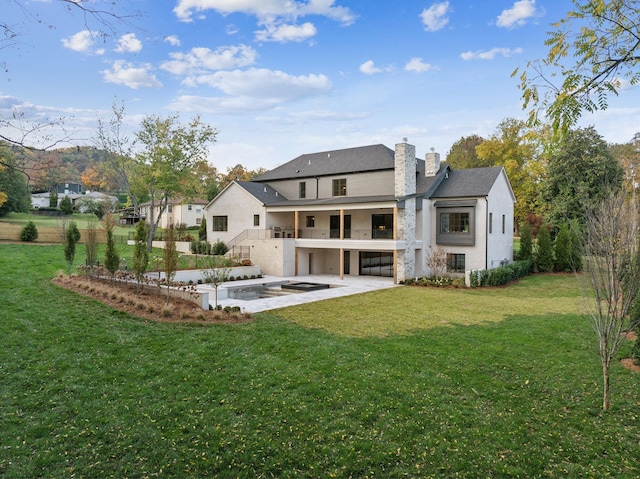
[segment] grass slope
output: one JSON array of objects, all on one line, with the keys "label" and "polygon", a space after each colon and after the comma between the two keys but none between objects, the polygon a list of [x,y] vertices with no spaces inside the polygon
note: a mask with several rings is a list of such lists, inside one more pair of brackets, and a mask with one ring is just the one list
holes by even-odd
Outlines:
[{"label": "grass slope", "polygon": [[[638,452],[638,376],[616,364],[613,369],[613,409],[608,415],[600,412],[600,371],[591,327],[558,301],[537,295],[552,289],[560,299],[572,297],[571,277],[532,277],[512,287],[478,292],[394,288],[380,303],[367,296],[355,312],[339,301],[322,303],[316,315],[320,330],[310,317],[313,306],[298,323],[284,318],[288,310],[262,314],[259,321],[243,325],[193,326],[146,322],[53,286],[48,279],[65,266],[62,246],[0,245],[0,476],[6,478],[43,477],[473,477],[599,477],[635,478],[640,475]],[[409,327],[385,326],[385,319],[407,304],[426,312],[424,325],[415,312]],[[364,325],[355,332],[333,327],[340,315]],[[515,310],[483,320],[491,301]],[[464,305],[473,319],[459,321],[451,302]],[[437,312],[442,307],[447,324],[440,327]]]}]

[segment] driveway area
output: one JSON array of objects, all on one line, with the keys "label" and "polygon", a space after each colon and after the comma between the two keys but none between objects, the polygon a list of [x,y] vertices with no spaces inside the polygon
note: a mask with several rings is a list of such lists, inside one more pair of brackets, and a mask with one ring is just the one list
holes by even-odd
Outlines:
[{"label": "driveway area", "polygon": [[[222,289],[229,288],[250,288],[254,285],[258,291],[262,285],[268,286],[265,294],[274,294],[274,296],[248,300],[236,299],[218,299],[218,304],[222,306],[239,306],[243,312],[253,313],[332,298],[350,295],[398,286],[393,283],[393,278],[369,276],[351,276],[345,275],[342,281],[338,276],[328,275],[309,275],[307,276],[285,277],[266,276],[259,279],[227,282],[219,287],[219,297],[226,296]],[[298,292],[284,290],[280,291],[277,283],[300,282],[330,285],[330,288],[312,291]],[[209,292],[209,301],[212,307],[215,303],[213,286],[198,285],[198,290]]]}]

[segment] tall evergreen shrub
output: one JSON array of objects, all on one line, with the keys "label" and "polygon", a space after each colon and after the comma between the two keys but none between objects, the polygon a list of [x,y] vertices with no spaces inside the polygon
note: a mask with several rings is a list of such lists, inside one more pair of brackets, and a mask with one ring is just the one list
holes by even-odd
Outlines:
[{"label": "tall evergreen shrub", "polygon": [[542,224],[538,233],[537,242],[537,246],[536,263],[540,272],[549,272],[553,270],[554,264],[554,258],[553,245],[547,223],[546,222]]}]

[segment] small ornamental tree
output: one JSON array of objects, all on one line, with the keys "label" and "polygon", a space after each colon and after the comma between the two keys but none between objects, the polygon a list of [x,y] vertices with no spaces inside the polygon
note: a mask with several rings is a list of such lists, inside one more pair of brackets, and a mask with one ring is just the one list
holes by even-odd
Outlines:
[{"label": "small ornamental tree", "polygon": [[216,257],[210,257],[208,260],[208,267],[202,270],[202,273],[205,283],[210,284],[214,287],[215,295],[214,305],[217,310],[218,308],[218,289],[221,284],[228,280],[231,269],[224,261],[220,262]]},{"label": "small ornamental tree", "polygon": [[553,246],[548,226],[546,222],[542,224],[538,233],[537,242],[537,248],[536,263],[540,272],[549,272],[553,270],[554,263]]},{"label": "small ornamental tree", "polygon": [[170,225],[166,232],[164,253],[163,256],[164,271],[167,284],[167,303],[169,300],[170,288],[177,269],[178,256],[176,248],[175,229],[173,225]]},{"label": "small ornamental tree", "polygon": [[75,256],[76,246],[77,243],[80,239],[80,233],[78,229],[75,221],[71,221],[66,230],[64,245],[64,250],[65,258],[68,264],[69,268],[69,273],[71,273],[72,268]]},{"label": "small ornamental tree", "polygon": [[38,232],[35,224],[33,221],[29,221],[21,231],[20,237],[21,241],[27,242],[31,242],[35,241],[38,237]]},{"label": "small ornamental tree", "polygon": [[206,219],[207,218],[203,217],[198,231],[199,235],[199,240],[201,241],[205,241],[206,239]]},{"label": "small ornamental tree", "polygon": [[60,209],[64,214],[69,215],[73,213],[73,206],[71,200],[68,196],[66,196],[61,200],[60,205]]},{"label": "small ornamental tree", "polygon": [[113,233],[115,222],[112,215],[106,215],[103,219],[104,228],[106,232],[107,240],[104,262],[105,268],[110,272],[112,281],[119,267],[120,259],[114,244]]},{"label": "small ornamental tree", "polygon": [[142,281],[143,276],[146,271],[149,261],[149,256],[146,247],[146,240],[147,236],[146,225],[145,221],[139,221],[136,226],[134,238],[134,247],[132,263],[132,269],[137,282],[136,290],[139,291]]},{"label": "small ornamental tree", "polygon": [[430,270],[430,275],[437,280],[443,277],[447,269],[447,253],[445,249],[439,246],[433,247],[429,245],[429,252],[426,259],[426,263]]},{"label": "small ornamental tree", "polygon": [[51,192],[49,202],[49,207],[53,208],[57,208],[58,206],[58,195],[57,190],[55,190]]},{"label": "small ornamental tree", "polygon": [[90,277],[92,276],[93,269],[97,262],[97,230],[95,221],[92,219],[90,219],[87,224],[85,236],[85,243],[86,261]]},{"label": "small ornamental tree", "polygon": [[533,248],[531,227],[527,222],[520,227],[520,246],[517,258],[519,260],[532,260],[533,256]]}]

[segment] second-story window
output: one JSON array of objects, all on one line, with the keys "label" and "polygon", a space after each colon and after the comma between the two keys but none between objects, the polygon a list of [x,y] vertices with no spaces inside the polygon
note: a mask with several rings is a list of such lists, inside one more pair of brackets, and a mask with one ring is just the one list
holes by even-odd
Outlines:
[{"label": "second-story window", "polygon": [[306,182],[300,182],[299,185],[299,198],[306,198]]},{"label": "second-story window", "polygon": [[332,185],[332,195],[335,196],[346,196],[347,193],[346,178],[343,178],[339,179],[334,179]]},{"label": "second-story window", "polygon": [[257,215],[257,214],[253,216],[253,225],[255,226],[259,226],[260,224],[260,215]]}]

